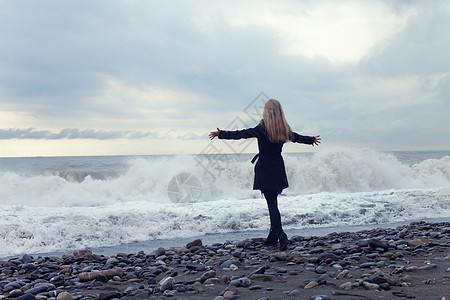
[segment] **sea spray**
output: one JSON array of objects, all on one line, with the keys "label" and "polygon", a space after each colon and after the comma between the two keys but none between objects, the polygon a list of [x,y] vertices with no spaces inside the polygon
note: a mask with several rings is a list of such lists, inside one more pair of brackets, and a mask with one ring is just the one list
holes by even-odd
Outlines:
[{"label": "sea spray", "polygon": [[[65,161],[61,159],[59,163],[51,168],[36,157],[43,169],[25,169],[33,159],[25,160],[27,164],[18,169],[2,167],[0,174],[0,256],[28,253],[37,253],[116,245],[140,241],[175,238],[240,231],[265,230],[269,225],[266,204],[259,191],[252,191],[254,165],[249,162],[251,155],[235,156],[216,165],[199,164],[199,159],[209,163],[207,158],[190,155],[112,158],[101,158],[97,164],[95,158],[79,158],[79,169],[74,163],[77,159],[71,157],[71,167],[60,167]],[[450,216],[450,156],[428,159],[410,164],[402,163],[395,155],[367,149],[335,148],[325,148],[314,154],[284,154],[290,187],[279,197],[279,205],[285,228],[294,228],[380,224],[429,218]],[[191,203],[174,203],[167,194],[168,185],[172,178],[181,172],[188,172],[200,180],[203,190],[200,198]],[[86,174],[82,177],[66,176],[72,174]],[[49,165],[53,160],[45,160]]]}]

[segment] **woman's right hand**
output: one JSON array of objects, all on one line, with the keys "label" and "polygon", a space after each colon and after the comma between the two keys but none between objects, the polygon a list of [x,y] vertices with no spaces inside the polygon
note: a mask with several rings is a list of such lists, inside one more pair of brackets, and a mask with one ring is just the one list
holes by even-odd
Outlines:
[{"label": "woman's right hand", "polygon": [[321,139],[320,135],[318,135],[314,137],[315,139],[313,143],[313,146],[317,146],[321,143]]},{"label": "woman's right hand", "polygon": [[217,136],[219,136],[220,130],[221,129],[217,128],[217,131],[214,131],[210,132],[209,136],[210,140],[212,140]]}]

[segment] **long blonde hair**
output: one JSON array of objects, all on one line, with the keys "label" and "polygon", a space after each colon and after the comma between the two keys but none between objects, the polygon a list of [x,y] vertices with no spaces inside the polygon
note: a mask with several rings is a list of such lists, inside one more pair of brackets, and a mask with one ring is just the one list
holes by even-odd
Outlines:
[{"label": "long blonde hair", "polygon": [[279,101],[273,99],[269,99],[265,104],[263,114],[263,119],[261,120],[261,124],[265,129],[268,139],[273,143],[277,143],[282,144],[292,139],[292,132],[290,127],[288,123],[285,118],[283,110]]}]

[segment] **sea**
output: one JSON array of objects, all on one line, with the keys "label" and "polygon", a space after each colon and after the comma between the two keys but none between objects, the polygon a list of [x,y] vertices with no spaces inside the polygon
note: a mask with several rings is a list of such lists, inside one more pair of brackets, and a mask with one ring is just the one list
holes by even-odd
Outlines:
[{"label": "sea", "polygon": [[[102,254],[150,252],[160,247],[180,246],[193,239],[201,238],[205,244],[254,237],[264,237],[270,228],[266,203],[260,192],[252,190],[254,165],[250,161],[253,154],[206,155],[179,154],[175,155],[125,156],[42,157],[0,158],[0,259],[26,254],[60,254],[87,248]],[[450,220],[450,151],[406,151],[382,152],[365,148],[326,147],[312,153],[283,153],[290,187],[283,191],[278,200],[284,228],[288,235],[314,235],[333,231],[390,226],[421,220]]]}]

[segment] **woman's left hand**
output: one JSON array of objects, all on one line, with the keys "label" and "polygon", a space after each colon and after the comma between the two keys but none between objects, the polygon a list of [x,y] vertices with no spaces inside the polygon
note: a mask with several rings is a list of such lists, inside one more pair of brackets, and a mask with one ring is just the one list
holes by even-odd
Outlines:
[{"label": "woman's left hand", "polygon": [[320,135],[318,135],[314,137],[315,139],[312,145],[314,146],[318,146],[321,142],[321,140]]}]

